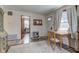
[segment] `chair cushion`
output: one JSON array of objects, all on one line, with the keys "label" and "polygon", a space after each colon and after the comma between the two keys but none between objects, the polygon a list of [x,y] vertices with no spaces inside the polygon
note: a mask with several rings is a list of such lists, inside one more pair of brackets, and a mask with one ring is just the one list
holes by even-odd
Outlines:
[{"label": "chair cushion", "polygon": [[[54,41],[54,38],[50,38],[51,41]],[[56,37],[55,41],[56,39],[56,42],[60,42],[59,41]]]}]

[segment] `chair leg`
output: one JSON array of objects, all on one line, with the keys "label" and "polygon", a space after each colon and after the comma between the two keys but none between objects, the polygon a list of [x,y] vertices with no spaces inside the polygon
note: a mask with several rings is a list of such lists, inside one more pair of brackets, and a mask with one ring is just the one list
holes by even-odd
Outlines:
[{"label": "chair leg", "polygon": [[50,39],[48,37],[48,45],[50,45]]},{"label": "chair leg", "polygon": [[53,47],[55,50],[56,45],[56,41],[54,39],[54,43]]}]

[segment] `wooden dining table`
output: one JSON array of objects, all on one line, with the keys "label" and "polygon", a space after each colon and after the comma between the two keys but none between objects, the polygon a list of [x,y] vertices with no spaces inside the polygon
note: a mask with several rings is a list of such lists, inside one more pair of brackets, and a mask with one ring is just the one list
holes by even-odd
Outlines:
[{"label": "wooden dining table", "polygon": [[58,39],[60,43],[60,47],[62,48],[63,42],[63,38],[65,35],[68,39],[68,44],[70,48],[71,46],[71,33],[70,32],[60,31],[52,31],[54,32],[48,31],[48,40],[50,43],[50,39],[52,35],[50,34],[54,33],[54,47],[56,43],[56,41],[55,40],[58,35],[59,38]]}]

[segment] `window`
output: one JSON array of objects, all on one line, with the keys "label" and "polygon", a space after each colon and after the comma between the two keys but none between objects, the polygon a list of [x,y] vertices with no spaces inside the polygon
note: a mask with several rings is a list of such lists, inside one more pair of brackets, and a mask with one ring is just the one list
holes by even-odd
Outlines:
[{"label": "window", "polygon": [[48,16],[48,21],[51,21],[52,19],[51,15],[49,18]]},{"label": "window", "polygon": [[25,28],[29,28],[29,20],[25,19],[24,25],[25,23]]},{"label": "window", "polygon": [[67,11],[63,11],[62,14],[61,20],[60,23],[59,30],[62,30],[67,31],[69,28],[68,20],[67,17],[68,19],[67,15]]}]

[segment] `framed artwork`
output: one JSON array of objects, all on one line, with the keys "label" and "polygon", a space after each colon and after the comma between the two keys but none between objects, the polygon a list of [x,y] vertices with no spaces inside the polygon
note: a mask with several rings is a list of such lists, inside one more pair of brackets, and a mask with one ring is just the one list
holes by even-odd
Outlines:
[{"label": "framed artwork", "polygon": [[11,16],[13,15],[12,11],[8,11],[8,15]]},{"label": "framed artwork", "polygon": [[42,25],[42,19],[33,19],[33,25]]}]

